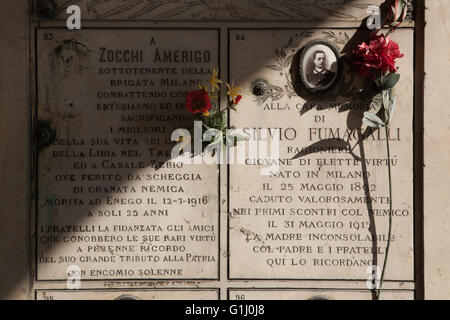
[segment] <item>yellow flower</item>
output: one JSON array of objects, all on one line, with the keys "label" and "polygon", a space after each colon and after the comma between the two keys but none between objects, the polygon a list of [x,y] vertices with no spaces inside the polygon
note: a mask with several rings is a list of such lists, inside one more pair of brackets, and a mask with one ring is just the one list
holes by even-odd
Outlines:
[{"label": "yellow flower", "polygon": [[198,84],[199,89],[202,89],[206,92],[208,92],[208,88],[205,86],[200,85],[202,84]]},{"label": "yellow flower", "polygon": [[213,69],[213,73],[211,77],[208,81],[210,83],[211,87],[211,92],[214,93],[215,91],[215,89],[220,90],[220,88],[219,84],[223,83],[222,82],[221,80],[217,78],[218,76],[219,69]]},{"label": "yellow flower", "polygon": [[229,95],[233,101],[234,104],[236,102],[236,98],[240,95],[240,92],[239,91],[243,88],[239,87],[235,87],[234,80],[233,81],[231,85],[231,87],[227,82],[227,89],[228,87],[227,95]]},{"label": "yellow flower", "polygon": [[210,115],[209,111],[207,111],[202,114],[202,115],[206,117],[209,117]]}]

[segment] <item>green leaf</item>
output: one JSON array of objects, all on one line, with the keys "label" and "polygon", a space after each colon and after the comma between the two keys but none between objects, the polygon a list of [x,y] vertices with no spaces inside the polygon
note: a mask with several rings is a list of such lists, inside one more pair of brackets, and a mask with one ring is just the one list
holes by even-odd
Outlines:
[{"label": "green leaf", "polygon": [[204,121],[206,125],[210,127],[215,129],[222,130],[225,128],[226,124],[226,116],[224,112],[219,112],[215,111],[210,113],[210,116],[205,118]]},{"label": "green leaf", "polygon": [[375,114],[376,114],[381,110],[382,104],[382,95],[380,94],[378,94],[373,97],[371,102],[370,105],[370,111]]},{"label": "green leaf", "polygon": [[239,134],[235,134],[234,136],[238,142],[240,141],[244,141],[246,140],[246,136]]},{"label": "green leaf", "polygon": [[217,134],[215,137],[214,141],[211,143],[214,144],[221,143],[223,140],[223,135],[221,134]]},{"label": "green leaf", "polygon": [[244,141],[246,140],[246,137],[243,135],[239,134],[235,133],[237,134],[228,134],[227,137],[227,141],[226,139],[227,145],[234,145],[236,141],[237,142]]},{"label": "green leaf", "polygon": [[381,83],[382,79],[381,80],[378,76],[375,81],[376,84],[379,89],[381,87]]},{"label": "green leaf", "polygon": [[395,110],[396,106],[397,98],[395,95],[390,101],[390,118],[389,120],[391,121],[393,117]]},{"label": "green leaf", "polygon": [[382,83],[379,87],[381,90],[385,90],[393,88],[398,82],[400,78],[400,74],[394,73],[392,73],[385,77],[385,78]]},{"label": "green leaf", "polygon": [[367,118],[363,118],[363,123],[369,127],[376,128],[380,128],[383,126],[381,125],[380,125],[372,121]]},{"label": "green leaf", "polygon": [[386,108],[388,108],[390,104],[390,95],[389,90],[383,90],[382,92],[382,96],[383,106]]},{"label": "green leaf", "polygon": [[375,128],[380,128],[384,126],[385,126],[385,124],[379,117],[374,114],[369,112],[365,112],[364,114],[363,121],[367,126]]},{"label": "green leaf", "polygon": [[389,112],[390,98],[390,90],[383,90],[382,93],[383,104],[384,118],[387,121],[389,121],[389,115],[388,117]]},{"label": "green leaf", "polygon": [[211,127],[207,125],[205,121],[202,122],[203,125],[206,129],[207,130],[211,129]]},{"label": "green leaf", "polygon": [[[206,147],[208,150],[216,146],[221,146],[223,143],[223,134],[220,132],[216,132],[216,134],[213,141],[206,146],[208,147]],[[205,139],[209,138],[211,137],[207,137],[205,133],[203,137]]]}]

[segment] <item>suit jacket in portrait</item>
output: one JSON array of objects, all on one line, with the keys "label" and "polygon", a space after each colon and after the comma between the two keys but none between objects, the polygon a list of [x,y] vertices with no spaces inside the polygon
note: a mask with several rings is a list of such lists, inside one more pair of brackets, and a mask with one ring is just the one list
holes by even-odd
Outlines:
[{"label": "suit jacket in portrait", "polygon": [[329,84],[333,79],[335,75],[335,73],[330,71],[331,70],[323,69],[320,73],[316,70],[314,70],[307,75],[307,81],[312,85],[316,87],[319,86],[325,86]]}]

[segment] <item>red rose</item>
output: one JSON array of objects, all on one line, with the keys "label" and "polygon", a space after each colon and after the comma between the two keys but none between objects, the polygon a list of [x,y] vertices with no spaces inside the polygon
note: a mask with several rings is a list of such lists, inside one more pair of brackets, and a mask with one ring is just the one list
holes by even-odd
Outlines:
[{"label": "red rose", "polygon": [[211,106],[210,98],[208,93],[203,89],[193,91],[189,92],[186,98],[186,108],[193,114],[200,113],[204,113],[210,110]]},{"label": "red rose", "polygon": [[357,49],[353,51],[357,59],[354,64],[359,65],[359,74],[364,77],[375,79],[374,71],[380,70],[384,74],[388,72],[396,72],[397,68],[395,62],[397,58],[402,58],[404,55],[400,53],[399,46],[396,42],[392,41],[390,38],[383,35],[374,35],[369,44],[363,43],[359,45]]},{"label": "red rose", "polygon": [[233,104],[237,105],[240,101],[242,99],[242,95],[238,95],[235,100],[235,103]]}]

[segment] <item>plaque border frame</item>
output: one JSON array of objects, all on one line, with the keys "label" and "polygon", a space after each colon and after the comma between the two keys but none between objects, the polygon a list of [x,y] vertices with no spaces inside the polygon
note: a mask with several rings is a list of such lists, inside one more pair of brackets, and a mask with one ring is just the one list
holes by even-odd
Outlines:
[{"label": "plaque border frame", "polygon": [[121,292],[125,291],[130,292],[137,292],[160,291],[209,291],[217,293],[217,300],[220,301],[221,293],[221,288],[207,288],[209,287],[201,288],[187,288],[189,287],[176,288],[170,287],[172,288],[132,288],[128,289],[118,288],[91,288],[69,289],[51,289],[53,288],[45,289],[40,288],[38,289],[34,289],[34,300],[38,300],[37,297],[38,292],[78,292],[89,291],[110,292]]},{"label": "plaque border frame", "polygon": [[[258,287],[258,288],[228,287],[226,293],[227,300],[230,300],[230,291],[236,290],[243,291],[322,291],[345,292],[363,292],[368,293],[372,292],[365,288],[361,289],[355,288],[321,288],[307,287],[303,288],[283,287]],[[412,292],[414,297],[411,301],[415,300],[416,296],[416,289],[383,289],[383,292]],[[306,301],[311,299],[307,299]]]},{"label": "plaque border frame", "polygon": [[[34,68],[30,69],[34,71],[30,85],[34,90],[34,96],[31,102],[32,108],[32,129],[33,133],[32,142],[32,166],[31,171],[34,176],[34,181],[30,185],[35,188],[31,192],[33,198],[31,207],[34,212],[33,216],[34,220],[31,228],[35,233],[34,238],[31,242],[32,251],[31,262],[33,278],[36,283],[50,282],[51,283],[66,281],[68,279],[47,279],[39,278],[38,245],[38,226],[39,204],[37,200],[39,193],[39,165],[38,132],[37,123],[39,119],[39,84],[38,37],[39,30],[46,30],[69,31],[64,26],[45,26],[35,25],[33,29],[34,41],[33,40],[34,48],[30,53],[30,58],[34,58]],[[217,278],[116,278],[82,279],[82,281],[94,282],[109,281],[220,281],[221,249],[221,181],[221,167],[219,163],[217,166],[217,229]],[[95,26],[82,27],[81,31],[86,30],[166,30],[181,31],[185,30],[198,31],[217,31],[217,37],[216,41],[217,49],[217,62],[219,70],[219,79],[222,73],[221,68],[221,52],[222,48],[221,27],[137,27],[129,26],[113,27],[107,26],[103,27]],[[218,99],[219,105],[222,101],[220,95]],[[34,290],[44,290],[41,288]]]},{"label": "plaque border frame", "polygon": [[[420,189],[420,185],[416,180],[418,176],[422,173],[421,166],[423,167],[423,158],[416,159],[416,155],[421,153],[420,142],[424,135],[418,137],[420,126],[417,120],[423,113],[417,100],[417,96],[421,91],[417,89],[420,84],[420,79],[417,78],[416,65],[420,55],[416,52],[418,32],[416,26],[412,27],[406,26],[398,30],[412,30],[412,60],[413,64],[412,69],[412,117],[411,121],[412,167],[412,185],[413,189],[412,198],[412,235],[413,269],[412,280],[385,279],[384,282],[399,283],[413,283],[416,293],[418,282],[418,268],[422,254],[419,250],[418,241],[416,232],[420,225],[421,212],[420,205],[421,200],[416,197]],[[227,28],[227,76],[230,80],[231,72],[231,33],[238,31],[260,31],[264,30],[268,31],[321,30],[349,30],[354,31],[359,29],[357,27],[347,26],[327,26],[316,27],[291,27],[287,26],[261,27],[231,27]],[[288,277],[284,278],[266,278],[244,277],[231,277],[230,266],[230,218],[228,213],[227,218],[227,281],[256,281],[260,282],[269,281],[320,281],[337,282],[341,281],[360,282],[364,282],[368,279],[344,278],[292,278]],[[227,212],[230,213],[230,165],[227,163]],[[228,110],[227,120],[229,126],[231,123],[230,110]]]}]

